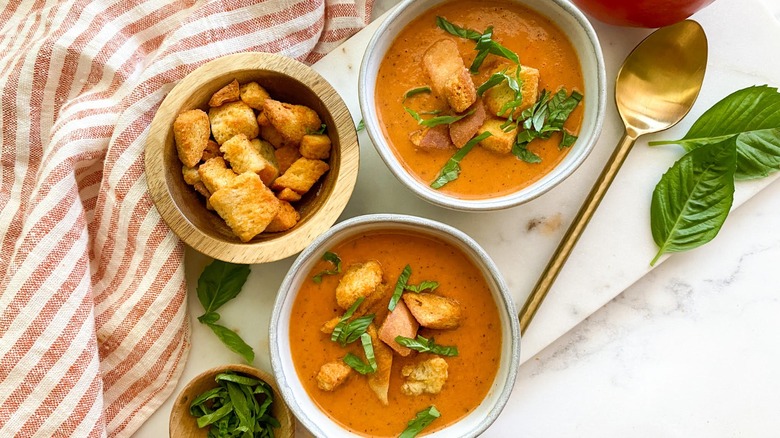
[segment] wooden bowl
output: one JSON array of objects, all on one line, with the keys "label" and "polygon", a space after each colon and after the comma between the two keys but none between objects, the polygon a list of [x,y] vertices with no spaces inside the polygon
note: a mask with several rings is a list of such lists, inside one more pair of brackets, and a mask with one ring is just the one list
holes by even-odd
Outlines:
[{"label": "wooden bowl", "polygon": [[[145,149],[145,163],[148,187],[153,201],[165,222],[186,244],[211,257],[229,262],[250,264],[275,261],[297,253],[333,224],[346,206],[356,182],[359,162],[359,147],[354,123],[344,102],[328,82],[308,66],[287,57],[265,53],[242,53],[222,57],[207,63],[195,70],[178,83],[165,98],[152,121]],[[329,161],[330,171],[295,205],[301,215],[301,221],[292,229],[279,233],[263,233],[246,243],[240,241],[217,214],[206,209],[205,202],[184,180],[173,137],[173,122],[180,112],[197,108],[207,110],[210,96],[234,79],[242,83],[256,81],[268,91],[272,97],[281,101],[308,106],[316,111],[327,126],[333,145]]]},{"label": "wooden bowl", "polygon": [[189,410],[191,401],[207,390],[217,387],[215,376],[226,371],[231,371],[261,380],[269,384],[275,393],[272,408],[272,414],[279,422],[282,427],[274,430],[275,436],[279,438],[293,438],[295,427],[295,419],[282,397],[273,377],[269,374],[261,370],[246,365],[236,364],[215,367],[204,372],[192,379],[177,397],[172,409],[169,422],[169,436],[173,438],[187,438],[206,437],[208,433],[208,428],[199,428],[195,417],[190,414]]}]

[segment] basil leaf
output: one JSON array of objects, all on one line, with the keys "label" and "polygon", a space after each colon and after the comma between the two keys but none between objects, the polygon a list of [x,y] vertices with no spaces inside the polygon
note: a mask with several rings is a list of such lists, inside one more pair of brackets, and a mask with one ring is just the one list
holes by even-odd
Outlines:
[{"label": "basil leaf", "polygon": [[653,238],[660,250],[651,262],[651,266],[665,253],[692,249],[710,241],[716,236],[727,216],[733,201],[735,187],[734,178],[736,167],[736,139],[732,137],[728,140],[694,149],[679,160],[665,173],[654,190],[651,205],[651,225]]},{"label": "basil leaf", "polygon": [[462,119],[467,116],[473,114],[477,109],[473,109],[467,113],[461,115],[455,116],[442,116],[434,117],[430,119],[423,119],[417,112],[410,108],[404,106],[404,109],[417,121],[419,125],[427,127],[432,127],[445,124],[451,124]]},{"label": "basil leaf", "polygon": [[374,373],[379,369],[378,368],[375,357],[373,347],[371,336],[367,333],[363,333],[360,337],[366,358]]},{"label": "basil leaf", "polygon": [[402,272],[397,280],[394,290],[393,294],[388,305],[388,310],[393,311],[401,297],[401,296],[411,274],[411,267],[407,264],[404,268]]},{"label": "basil leaf", "polygon": [[249,402],[246,397],[240,386],[232,382],[227,382],[226,386],[231,403],[240,425],[234,429],[237,431],[244,432],[248,432],[254,429],[252,414],[249,407]]},{"label": "basil leaf", "polygon": [[345,328],[347,324],[347,320],[352,317],[354,313],[363,301],[364,301],[365,297],[359,297],[341,317],[339,321],[335,327],[331,335],[331,341],[336,342],[342,335],[342,333]]},{"label": "basil leaf", "polygon": [[395,341],[401,345],[416,351],[424,353],[429,352],[435,354],[446,356],[458,356],[458,351],[456,346],[444,346],[435,344],[434,338],[428,339],[420,335],[418,335],[416,339],[409,338],[402,336],[396,336]]},{"label": "basil leaf", "polygon": [[205,267],[198,280],[197,293],[199,300],[207,313],[218,309],[227,302],[236,297],[241,290],[250,272],[249,265],[234,264],[218,260],[214,260],[211,264]]},{"label": "basil leaf", "polygon": [[256,386],[265,383],[253,378],[235,374],[231,373],[220,373],[215,377],[215,381],[220,382],[220,381],[231,382],[246,386]]},{"label": "basil leaf", "polygon": [[414,438],[426,427],[432,423],[435,419],[440,417],[440,413],[433,405],[417,413],[415,418],[407,423],[407,427],[399,436],[399,438]]},{"label": "basil leaf", "polygon": [[419,293],[430,288],[430,292],[434,290],[439,286],[439,282],[428,280],[423,280],[420,284],[416,285],[405,285],[404,289],[415,293]]},{"label": "basil leaf", "polygon": [[473,148],[476,144],[492,135],[488,130],[478,136],[473,138],[460,149],[448,160],[440,171],[436,178],[430,185],[433,189],[439,189],[448,183],[457,179],[461,171],[459,164],[462,160]]},{"label": "basil leaf", "polygon": [[562,130],[564,123],[583,98],[583,96],[574,89],[569,97],[566,97],[566,90],[562,88],[555,94],[548,105],[549,111],[548,124],[556,130]]},{"label": "basil leaf", "polygon": [[651,146],[677,143],[689,151],[707,144],[716,143],[732,137],[736,137],[737,156],[737,165],[736,178],[740,180],[764,177],[780,169],[780,94],[777,89],[765,85],[749,87],[735,92],[720,101],[700,116],[684,137],[678,140],[657,141],[649,142]]},{"label": "basil leaf", "polygon": [[199,428],[202,428],[208,425],[212,424],[233,412],[233,407],[230,401],[228,401],[222,406],[213,412],[197,418],[197,423]]},{"label": "basil leaf", "polygon": [[363,119],[361,119],[356,127],[356,131],[359,132],[365,130],[365,123]]},{"label": "basil leaf", "polygon": [[432,89],[428,86],[422,86],[420,87],[412,88],[405,93],[403,98],[402,103],[406,101],[409,98],[422,93],[430,93]]},{"label": "basil leaf", "polygon": [[328,251],[322,255],[322,260],[327,261],[333,264],[336,268],[329,270],[324,270],[320,272],[312,277],[312,281],[317,284],[321,283],[323,276],[328,275],[335,275],[341,273],[342,268],[341,261],[338,255],[332,252]]},{"label": "basil leaf", "polygon": [[214,312],[208,312],[198,317],[199,322],[206,324],[215,323],[220,319],[220,315],[218,313]]},{"label": "basil leaf", "polygon": [[198,396],[191,402],[190,407],[190,413],[193,415],[197,415],[192,411],[207,401],[214,399],[220,398],[222,399],[226,398],[226,392],[224,388],[220,386],[220,387],[213,388],[203,393]]},{"label": "basil leaf", "polygon": [[363,375],[373,373],[374,371],[371,366],[362,361],[359,357],[351,353],[347,353],[343,359],[342,358],[343,362],[359,373]]},{"label": "basil leaf", "polygon": [[470,67],[470,72],[474,74],[478,73],[482,63],[488,54],[493,54],[511,60],[516,64],[520,64],[519,57],[513,52],[492,39],[493,27],[489,26],[476,41],[477,41],[475,48],[478,52],[478,54]]},{"label": "basil leaf", "polygon": [[232,351],[242,356],[250,365],[254,360],[254,350],[247,344],[243,340],[237,333],[221,325],[210,323],[205,324],[210,328],[220,340]]},{"label": "basil leaf", "polygon": [[559,148],[564,148],[572,146],[576,141],[578,137],[574,135],[571,134],[565,130],[563,130],[562,133],[562,139]]},{"label": "basil leaf", "polygon": [[307,134],[320,135],[324,134],[325,133],[327,129],[327,125],[322,123],[320,129],[313,131],[307,129]]},{"label": "basil leaf", "polygon": [[479,32],[474,30],[460,27],[448,21],[444,18],[440,16],[436,16],[436,26],[453,35],[466,39],[477,41],[481,36]]},{"label": "basil leaf", "polygon": [[485,91],[498,85],[505,81],[508,77],[505,72],[497,72],[492,74],[490,78],[477,88],[477,95],[481,97]]},{"label": "basil leaf", "polygon": [[366,331],[368,327],[376,316],[373,314],[369,314],[355,319],[346,324],[336,341],[341,345],[344,346],[353,342],[360,338]]}]

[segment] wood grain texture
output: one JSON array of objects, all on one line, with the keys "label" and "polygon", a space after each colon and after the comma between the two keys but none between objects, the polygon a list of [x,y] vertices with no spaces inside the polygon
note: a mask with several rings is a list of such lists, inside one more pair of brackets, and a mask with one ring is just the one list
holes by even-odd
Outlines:
[{"label": "wood grain texture", "polygon": [[187,384],[177,398],[172,408],[169,423],[169,435],[173,438],[205,438],[208,433],[208,428],[198,428],[196,418],[189,413],[190,402],[207,390],[217,387],[215,376],[226,371],[231,371],[262,380],[270,385],[274,393],[274,401],[272,407],[272,414],[279,422],[282,427],[274,430],[275,436],[279,438],[290,438],[294,435],[295,423],[294,417],[282,398],[274,379],[271,375],[263,371],[246,365],[232,364],[212,368],[200,374]]},{"label": "wood grain texture", "polygon": [[[359,164],[359,147],[352,117],[342,99],[329,83],[311,68],[290,58],[268,53],[240,53],[219,58],[196,69],[176,85],[162,103],[151,124],[145,150],[147,182],[151,197],[163,219],[180,239],[193,248],[213,258],[235,263],[264,263],[282,259],[300,251],[335,222],[349,200],[356,182]],[[174,142],[172,125],[177,115],[183,111],[198,108],[208,111],[207,103],[211,95],[235,78],[241,83],[256,81],[269,91],[272,97],[281,101],[309,106],[316,111],[327,126],[334,147],[329,160],[330,170],[297,205],[302,219],[294,228],[281,233],[262,233],[246,244],[240,241],[217,214],[206,209],[204,200],[184,182]]]}]

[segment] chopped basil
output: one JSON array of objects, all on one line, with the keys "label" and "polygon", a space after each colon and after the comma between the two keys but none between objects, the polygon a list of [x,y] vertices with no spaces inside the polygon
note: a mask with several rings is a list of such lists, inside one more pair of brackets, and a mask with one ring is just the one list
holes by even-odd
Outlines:
[{"label": "chopped basil", "polygon": [[331,335],[331,340],[335,342],[341,337],[341,334],[346,326],[348,321],[352,316],[357,309],[364,300],[364,296],[356,300],[345,313],[341,316],[339,321],[335,327]]},{"label": "chopped basil", "polygon": [[409,338],[402,336],[396,336],[395,341],[401,345],[416,351],[425,353],[427,352],[444,356],[458,356],[458,351],[456,346],[444,346],[435,344],[434,338],[428,339],[422,336],[418,335],[416,339]]},{"label": "chopped basil", "polygon": [[360,132],[364,130],[365,130],[365,123],[363,119],[361,119],[358,124],[355,131]]},{"label": "chopped basil", "polygon": [[318,284],[322,282],[322,277],[326,275],[335,275],[341,273],[342,266],[341,265],[341,261],[338,255],[332,252],[328,251],[322,255],[322,260],[332,263],[335,267],[334,269],[324,270],[313,276],[312,279],[313,282]]},{"label": "chopped basil", "polygon": [[444,18],[438,15],[436,18],[436,26],[451,34],[465,39],[469,39],[475,41],[479,40],[481,34],[477,31],[470,29],[462,28],[448,21]]},{"label": "chopped basil", "polygon": [[365,334],[368,327],[376,316],[374,314],[370,314],[355,319],[345,324],[345,325],[337,337],[334,341],[339,343],[340,345],[345,346],[355,341],[361,337],[361,335]]},{"label": "chopped basil", "polygon": [[476,109],[473,109],[467,113],[461,115],[455,116],[437,116],[427,120],[422,118],[419,113],[410,108],[404,106],[405,111],[408,113],[417,121],[419,125],[426,127],[432,127],[445,124],[451,124],[464,118],[465,117],[474,113]]},{"label": "chopped basil", "polygon": [[402,102],[404,102],[409,98],[422,93],[430,93],[432,89],[428,86],[422,86],[420,87],[412,88],[405,93]]},{"label": "chopped basil", "polygon": [[401,296],[411,274],[411,267],[407,264],[400,275],[396,283],[393,295],[392,296],[388,305],[388,310],[393,311],[401,297]]},{"label": "chopped basil", "polygon": [[496,41],[492,39],[493,31],[493,27],[489,26],[482,34],[478,40],[475,48],[478,52],[470,68],[470,72],[474,74],[478,73],[481,65],[489,53],[511,60],[516,64],[521,64],[518,57],[519,56]]},{"label": "chopped basil", "polygon": [[541,159],[527,149],[528,143],[538,138],[545,139],[549,138],[553,132],[562,132],[562,138],[558,148],[571,147],[578,137],[567,132],[562,128],[565,122],[582,99],[583,95],[574,90],[567,98],[567,91],[563,88],[551,96],[547,90],[543,90],[535,104],[522,112],[520,120],[524,129],[523,132],[518,133],[512,152],[517,158],[530,163],[539,163]]},{"label": "chopped basil", "polygon": [[411,420],[407,423],[407,428],[399,436],[399,438],[414,438],[426,427],[432,423],[435,419],[440,417],[440,412],[433,405],[417,413],[415,418]]},{"label": "chopped basil", "polygon": [[343,362],[359,373],[363,375],[368,374],[375,372],[370,365],[367,364],[361,359],[357,356],[351,353],[347,353],[343,359],[342,358]]},{"label": "chopped basil", "polygon": [[419,293],[425,290],[429,290],[432,291],[436,289],[439,285],[439,283],[435,281],[427,280],[423,280],[420,284],[416,285],[408,285],[410,284],[405,285],[404,289],[415,293]]},{"label": "chopped basil", "polygon": [[439,189],[448,183],[457,179],[461,171],[459,163],[473,148],[476,144],[492,135],[488,130],[478,136],[473,138],[460,149],[448,160],[440,171],[436,178],[430,185],[433,189]]},{"label": "chopped basil", "polygon": [[314,131],[308,130],[307,128],[307,134],[320,135],[325,133],[327,129],[327,125],[325,124],[321,124],[321,126],[318,130]]}]

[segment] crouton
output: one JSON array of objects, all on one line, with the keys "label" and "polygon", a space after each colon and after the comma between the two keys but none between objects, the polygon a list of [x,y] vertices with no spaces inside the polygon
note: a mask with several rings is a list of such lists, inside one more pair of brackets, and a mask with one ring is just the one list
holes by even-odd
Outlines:
[{"label": "crouton", "polygon": [[352,373],[352,368],[346,365],[343,361],[339,360],[324,364],[320,369],[316,377],[318,387],[322,390],[327,391],[333,391],[347,380],[347,379]]},{"label": "crouton", "polygon": [[279,171],[282,173],[286,172],[294,162],[298,160],[302,156],[300,153],[299,148],[292,146],[290,147],[284,147],[276,149],[274,153],[277,160]]},{"label": "crouton", "polygon": [[234,102],[239,100],[239,83],[235,78],[232,82],[216,92],[210,99],[208,103],[209,107],[217,107],[229,102]]},{"label": "crouton", "polygon": [[215,191],[210,198],[210,202],[217,212],[241,241],[248,242],[255,236],[264,231],[277,214],[280,208],[280,203],[271,191],[262,182],[259,176],[252,172],[246,172],[237,176],[232,185]]},{"label": "crouton", "polygon": [[356,300],[362,297],[365,298],[374,293],[376,288],[382,283],[382,279],[383,273],[380,264],[376,261],[370,260],[364,263],[353,264],[346,269],[336,289],[336,297],[338,305],[343,309],[349,309]]},{"label": "crouton", "polygon": [[299,158],[279,177],[273,182],[273,188],[278,191],[289,188],[301,194],[306,193],[329,168],[328,164],[320,160],[313,160],[305,158]]},{"label": "crouton", "polygon": [[201,159],[202,162],[205,162],[212,158],[219,156],[223,156],[219,149],[219,144],[214,141],[210,139],[209,140],[206,147],[203,152]]},{"label": "crouton", "polygon": [[416,338],[419,324],[403,301],[399,301],[393,311],[389,312],[379,330],[379,338],[402,356],[407,356],[412,352],[409,348],[398,344],[395,340],[397,336],[402,336],[413,339]]},{"label": "crouton", "polygon": [[330,334],[334,331],[336,326],[340,322],[341,318],[340,316],[332,318],[324,323],[320,330],[323,333]]},{"label": "crouton", "polygon": [[513,129],[508,132],[504,132],[500,125],[506,122],[502,119],[489,117],[485,121],[483,125],[479,128],[478,133],[481,134],[487,131],[491,132],[491,136],[481,141],[479,145],[484,148],[500,154],[506,154],[510,153],[515,142],[517,134],[517,129]]},{"label": "crouton", "polygon": [[202,181],[209,192],[214,193],[220,189],[232,185],[237,175],[232,170],[226,167],[226,163],[222,157],[215,157],[200,165],[198,169],[201,181]]},{"label": "crouton", "polygon": [[458,148],[462,148],[468,141],[472,139],[483,124],[486,117],[486,112],[483,104],[481,100],[477,100],[469,110],[474,110],[473,113],[449,125],[449,133],[452,143]]},{"label": "crouton", "polygon": [[280,173],[279,166],[275,153],[275,149],[269,142],[259,139],[252,139],[250,142],[255,149],[266,162],[264,168],[259,174],[266,185],[270,186],[274,179],[278,177]]},{"label": "crouton", "polygon": [[[538,98],[539,72],[536,68],[521,66],[520,71],[522,103],[513,111],[513,118],[518,119],[523,111],[534,104]],[[510,113],[508,108],[501,113],[502,107],[509,102],[515,100],[515,92],[510,89],[506,81],[489,89],[483,95],[483,99],[488,112],[495,116],[499,116],[507,119]],[[511,68],[507,63],[501,63],[491,71],[491,74],[500,72],[506,70],[506,74],[514,78],[516,74],[516,68]]]},{"label": "crouton", "polygon": [[448,365],[446,361],[440,357],[435,357],[413,365],[407,365],[402,368],[402,376],[406,377],[406,381],[402,384],[401,391],[406,395],[413,396],[417,396],[425,393],[430,394],[439,394],[448,377]]},{"label": "crouton", "polygon": [[382,404],[389,405],[388,396],[390,377],[393,359],[393,351],[383,342],[379,340],[376,328],[373,323],[367,327],[367,332],[371,338],[375,359],[377,366],[377,371],[368,375],[368,383],[370,388],[377,396]]},{"label": "crouton", "polygon": [[185,183],[189,185],[194,185],[200,181],[200,175],[198,169],[195,167],[190,167],[183,165],[182,168],[182,172]]},{"label": "crouton", "polygon": [[301,141],[299,149],[302,156],[311,159],[326,159],[330,157],[331,142],[330,138],[324,134],[310,134],[304,136]]},{"label": "crouton", "polygon": [[180,161],[186,166],[191,167],[195,167],[201,159],[203,152],[206,147],[211,133],[209,123],[209,118],[204,111],[197,109],[182,112],[178,115],[173,124],[174,139]]},{"label": "crouton", "polygon": [[268,92],[256,82],[250,82],[240,86],[239,90],[240,98],[242,101],[255,110],[262,110],[264,101],[270,97]]},{"label": "crouton", "polygon": [[[270,143],[276,148],[281,148],[290,147],[298,149],[298,144],[291,141],[285,140],[277,129],[270,125],[260,125],[260,136],[266,140]],[[259,116],[262,117],[263,113]]]},{"label": "crouton", "polygon": [[453,146],[453,144],[450,139],[449,129],[447,125],[438,125],[431,128],[425,128],[412,132],[409,136],[411,142],[421,150],[438,150],[447,149]]},{"label": "crouton", "polygon": [[259,134],[259,127],[253,111],[248,105],[241,101],[227,103],[218,107],[211,108],[208,116],[210,120],[212,133],[217,143],[221,145],[232,137],[238,134],[243,134],[249,139],[255,139]]},{"label": "crouton", "polygon": [[434,92],[443,97],[454,111],[459,113],[463,112],[474,103],[477,97],[476,90],[470,74],[466,68],[460,55],[457,44],[448,37],[437,41],[430,46],[423,55],[423,67],[431,81],[431,87]]},{"label": "crouton", "polygon": [[288,188],[284,188],[284,189],[277,193],[277,196],[280,200],[290,202],[296,202],[300,200],[303,196]]},{"label": "crouton", "polygon": [[273,127],[278,131],[283,140],[291,144],[298,146],[305,135],[310,132],[315,132],[321,128],[321,121],[317,113],[313,110],[305,106],[284,103],[271,99],[266,99],[263,106],[263,114],[265,114]]},{"label": "crouton", "polygon": [[462,314],[461,306],[457,300],[441,296],[428,293],[407,293],[401,297],[411,313],[421,326],[433,329],[454,329],[459,327]]},{"label": "crouton", "polygon": [[194,184],[193,183],[193,188],[200,194],[206,198],[207,202],[207,209],[210,204],[207,199],[211,196],[211,194],[203,183],[204,182],[200,181]]},{"label": "crouton", "polygon": [[258,174],[265,185],[270,185],[273,180],[278,176],[278,167],[261,155],[256,146],[251,142],[242,134],[238,134],[227,141],[219,148],[224,153],[224,157],[230,164],[232,168],[236,173],[253,172]]},{"label": "crouton", "polygon": [[265,229],[268,232],[280,232],[285,231],[295,226],[300,219],[300,215],[290,203],[285,201],[280,201],[280,208],[278,213]]},{"label": "crouton", "polygon": [[[271,124],[264,112],[260,112],[257,117],[257,121],[260,127],[266,127],[271,126]],[[262,111],[262,108],[259,110]]]}]

